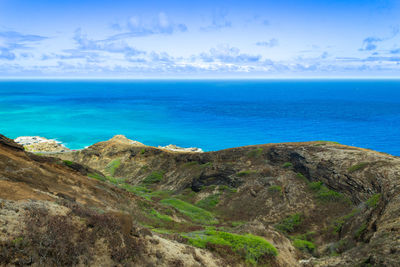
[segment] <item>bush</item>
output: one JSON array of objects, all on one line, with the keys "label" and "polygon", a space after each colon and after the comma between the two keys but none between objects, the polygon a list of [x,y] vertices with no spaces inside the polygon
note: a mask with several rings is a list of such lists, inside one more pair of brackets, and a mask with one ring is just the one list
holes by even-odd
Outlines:
[{"label": "bush", "polygon": [[218,223],[218,221],[213,215],[213,214],[208,211],[181,200],[173,198],[168,198],[170,199],[165,199],[160,202],[164,204],[173,207],[176,209],[181,213],[185,215],[189,218],[194,222],[204,224],[209,224],[209,225]]},{"label": "bush", "polygon": [[163,171],[154,171],[142,181],[145,184],[151,184],[158,183],[163,179],[164,173]]},{"label": "bush", "polygon": [[[255,264],[259,263],[262,258],[268,258],[268,256],[277,256],[278,254],[277,249],[263,238],[249,234],[241,235],[226,232],[211,230],[206,231],[196,232],[182,235],[188,239],[190,244],[194,246],[202,248],[206,248],[208,244],[212,244],[230,247],[233,251],[237,253],[247,262],[251,264]],[[230,257],[227,254],[226,257]]]},{"label": "bush", "polygon": [[275,228],[281,231],[281,232],[288,233],[294,232],[299,225],[300,227],[302,220],[302,215],[298,213],[291,215],[284,219],[279,223],[276,226],[275,224]]},{"label": "bush", "polygon": [[315,249],[315,244],[309,241],[300,239],[294,239],[293,244],[295,247],[302,251],[312,253]]}]

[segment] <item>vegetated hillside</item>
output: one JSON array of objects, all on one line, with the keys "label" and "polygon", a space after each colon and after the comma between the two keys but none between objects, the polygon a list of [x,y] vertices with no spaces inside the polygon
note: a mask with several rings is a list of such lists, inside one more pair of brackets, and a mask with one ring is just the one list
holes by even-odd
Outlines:
[{"label": "vegetated hillside", "polygon": [[90,178],[86,175],[102,176],[96,170],[68,161],[28,153],[10,139],[0,135],[0,266],[73,266],[78,265],[101,266],[183,266],[185,262],[191,266],[203,266],[205,261],[212,266],[220,266],[224,262],[209,252],[152,234],[149,230],[139,225],[139,222],[147,220],[146,207],[150,207],[151,203],[119,187]]},{"label": "vegetated hillside", "polygon": [[[44,249],[47,262],[58,264],[57,253],[47,245],[65,253],[79,245],[84,248],[73,262],[61,262],[65,265],[80,263],[99,264],[105,258],[114,264],[139,266],[147,261],[152,266],[340,266],[397,266],[400,261],[400,159],[389,155],[323,141],[302,143],[273,144],[243,147],[207,153],[192,153],[172,152],[135,143],[120,135],[108,141],[101,142],[81,151],[56,154],[54,159],[25,153],[8,140],[12,148],[0,144],[0,152],[5,155],[0,164],[0,182],[19,181],[18,187],[45,194],[50,199],[39,199],[40,203],[46,203],[48,213],[38,217],[52,223],[52,210],[66,211],[57,217],[68,219],[75,237],[66,248],[58,238],[35,248],[37,236],[43,223],[37,219],[36,210],[24,196],[18,199],[0,195],[5,200],[2,211],[10,212],[11,206],[21,205],[17,214],[25,219],[17,220],[25,225],[24,232],[14,233],[15,227],[3,226],[2,246],[13,253],[2,254],[1,262],[11,262],[24,258],[19,255],[33,255],[33,261],[40,265]],[[34,183],[21,179],[29,169],[36,178]],[[8,166],[17,156],[27,159],[12,169]],[[54,181],[63,190],[58,197],[53,185]],[[51,178],[41,177],[45,167]],[[37,190],[39,181],[47,186]],[[7,177],[14,173],[16,178]]]}]

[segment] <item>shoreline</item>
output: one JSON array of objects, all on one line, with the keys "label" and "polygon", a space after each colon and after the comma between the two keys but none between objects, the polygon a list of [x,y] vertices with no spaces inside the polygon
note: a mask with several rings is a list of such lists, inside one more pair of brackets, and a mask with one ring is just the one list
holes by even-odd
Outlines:
[{"label": "shoreline", "polygon": [[[79,151],[85,149],[90,146],[78,149],[70,149],[61,142],[56,139],[48,139],[44,137],[38,136],[21,136],[14,139],[15,142],[23,146],[26,151],[36,153],[44,153],[48,154],[55,153],[64,153],[68,152]],[[194,147],[180,147],[173,144],[170,144],[165,146],[150,146],[156,148],[176,152],[184,152],[201,153],[205,152],[200,148]],[[137,146],[142,146],[146,147],[148,146],[135,140],[131,140],[127,138],[123,135],[116,135],[109,140],[115,140],[121,142]]]}]

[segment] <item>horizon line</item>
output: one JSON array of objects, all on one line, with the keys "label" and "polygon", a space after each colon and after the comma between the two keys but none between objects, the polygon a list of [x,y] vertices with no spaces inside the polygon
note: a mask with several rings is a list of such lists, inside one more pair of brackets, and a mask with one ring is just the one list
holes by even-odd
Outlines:
[{"label": "horizon line", "polygon": [[355,76],[351,77],[347,76],[342,77],[338,76],[334,77],[323,76],[319,77],[297,77],[294,76],[290,77],[130,77],[132,78],[124,77],[0,77],[0,81],[21,80],[122,80],[130,81],[160,80],[400,80],[400,77],[389,77],[383,76],[371,77]]}]

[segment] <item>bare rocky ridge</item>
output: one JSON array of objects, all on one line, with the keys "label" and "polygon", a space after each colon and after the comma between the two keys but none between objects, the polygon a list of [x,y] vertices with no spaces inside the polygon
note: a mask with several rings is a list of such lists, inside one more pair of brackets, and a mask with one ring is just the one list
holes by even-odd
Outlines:
[{"label": "bare rocky ridge", "polygon": [[[154,266],[245,266],[249,265],[274,266],[398,266],[400,259],[400,159],[390,155],[329,142],[315,142],[257,145],[203,153],[169,151],[143,145],[120,135],[108,141],[95,144],[83,150],[51,155],[55,158],[43,157],[24,152],[21,147],[4,137],[0,138],[0,186],[14,191],[1,190],[0,196],[3,200],[1,213],[6,214],[7,224],[2,222],[2,247],[15,249],[21,236],[27,235],[26,255],[40,255],[32,247],[32,236],[17,231],[17,223],[24,223],[35,233],[37,221],[30,221],[37,210],[29,199],[33,199],[48,210],[49,223],[55,224],[53,217],[67,215],[73,231],[86,233],[89,244],[77,239],[71,246],[78,244],[87,247],[77,261],[67,263],[74,265],[86,258],[89,265],[96,265],[105,257],[109,263],[141,266],[145,263]],[[0,262],[16,264],[19,253],[3,255]],[[111,229],[119,234],[120,239],[116,240],[107,232],[99,229]],[[89,222],[101,217],[102,226],[75,222]],[[137,256],[131,257],[122,244],[128,244]],[[95,240],[108,240],[101,249]],[[12,206],[17,206],[25,212],[12,212]],[[53,264],[55,259],[49,256],[46,260]],[[39,264],[38,259],[34,257],[33,264]],[[101,209],[102,213],[92,212]],[[276,248],[277,254],[270,246]]]}]

